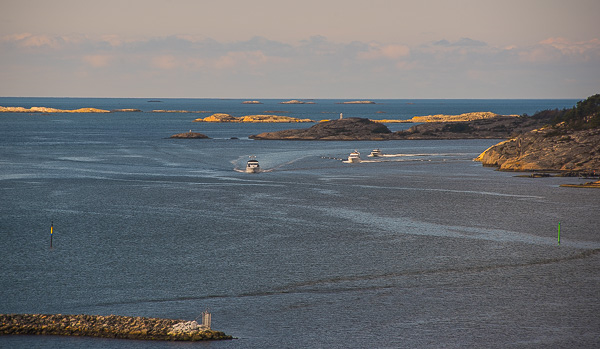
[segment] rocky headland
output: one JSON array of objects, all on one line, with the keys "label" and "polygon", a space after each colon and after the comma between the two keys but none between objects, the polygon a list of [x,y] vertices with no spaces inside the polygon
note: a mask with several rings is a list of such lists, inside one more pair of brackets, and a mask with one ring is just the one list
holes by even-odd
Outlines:
[{"label": "rocky headland", "polygon": [[190,130],[189,132],[181,133],[170,136],[170,138],[183,139],[210,139],[210,137],[200,133],[193,132]]},{"label": "rocky headland", "polygon": [[81,336],[111,338],[145,340],[189,341],[233,339],[221,331],[210,330],[210,326],[201,325],[194,321],[111,315],[107,316],[91,315],[34,314],[0,314],[0,335],[48,335]]},{"label": "rocky headland", "polygon": [[316,124],[307,129],[287,130],[263,133],[256,135],[249,136],[249,138],[259,140],[355,140],[385,140],[390,139],[392,132],[384,125],[379,123],[375,123],[367,119],[361,118],[347,118],[327,121]]},{"label": "rocky headland", "polygon": [[600,129],[588,130],[564,130],[556,133],[556,128],[548,126],[518,136],[502,142],[491,147],[478,156],[475,160],[480,162],[484,165],[497,167],[501,170],[518,171],[587,171],[600,170]]},{"label": "rocky headland", "polygon": [[286,116],[268,115],[250,115],[239,117],[234,117],[229,114],[221,113],[217,113],[210,116],[203,118],[199,118],[193,121],[197,122],[201,122],[238,123],[296,123],[315,122],[310,119],[300,119]]},{"label": "rocky headland", "polygon": [[524,171],[538,171],[542,170],[600,172],[600,94],[588,98],[587,100],[578,102],[576,107],[570,109],[538,112],[533,117],[544,116],[551,119],[548,125],[516,136],[491,147],[478,156],[475,160],[487,166],[496,166],[501,170]]}]

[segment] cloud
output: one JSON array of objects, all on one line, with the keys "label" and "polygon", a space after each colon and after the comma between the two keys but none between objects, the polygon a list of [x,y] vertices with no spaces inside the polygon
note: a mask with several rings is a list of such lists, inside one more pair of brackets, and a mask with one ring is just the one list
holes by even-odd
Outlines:
[{"label": "cloud", "polygon": [[525,48],[519,51],[519,56],[522,61],[536,63],[563,62],[576,62],[595,61],[600,62],[600,40],[596,38],[590,40],[573,42],[563,38],[548,38],[534,45]]},{"label": "cloud", "polygon": [[173,55],[158,55],[160,56],[153,57],[151,60],[151,66],[159,69],[168,70],[174,69],[178,67],[179,63],[177,62],[177,58]]},{"label": "cloud", "polygon": [[369,44],[369,50],[367,51],[358,52],[357,57],[360,59],[372,60],[377,59],[385,59],[396,60],[405,57],[409,55],[410,51],[409,47],[403,45],[393,44],[382,45],[380,44]]},{"label": "cloud", "polygon": [[94,55],[86,55],[82,58],[84,62],[91,66],[95,68],[107,67],[114,57],[110,55],[102,54],[98,54]]},{"label": "cloud", "polygon": [[19,47],[26,48],[32,48],[47,47],[56,49],[60,47],[62,43],[62,39],[59,37],[54,37],[47,35],[36,35],[29,33],[21,33],[17,34],[7,35],[3,37],[3,41],[15,44]]},{"label": "cloud", "polygon": [[457,47],[480,47],[487,46],[487,43],[469,38],[464,37],[454,42],[451,42],[445,39],[440,40],[433,43],[434,46]]},{"label": "cloud", "polygon": [[[572,41],[562,38],[550,38],[525,47],[506,42],[501,48],[474,39],[462,38],[454,41],[442,40],[415,45],[393,42],[339,42],[317,35],[294,43],[271,40],[259,36],[247,40],[228,42],[192,36],[175,36],[135,39],[116,36],[57,36],[22,33],[0,37],[0,51],[3,55],[0,76],[7,82],[0,87],[0,95],[27,94],[27,86],[32,83],[49,85],[48,90],[54,91],[50,81],[59,75],[64,81],[65,91],[51,92],[60,95],[96,95],[103,88],[99,81],[106,81],[106,94],[116,94],[115,86],[123,86],[120,96],[152,89],[152,95],[188,96],[191,90],[203,93],[197,82],[202,81],[210,96],[248,95],[260,90],[263,96],[274,97],[283,96],[331,97],[351,92],[355,97],[362,91],[374,97],[385,96],[458,97],[458,91],[472,91],[473,95],[461,97],[508,97],[501,89],[511,92],[514,84],[527,78],[523,86],[530,86],[536,81],[578,81],[583,86],[598,86],[600,66],[600,40]],[[20,83],[23,89],[15,92],[13,86],[22,81],[30,83]],[[69,91],[70,86],[81,86],[78,90]]]}]

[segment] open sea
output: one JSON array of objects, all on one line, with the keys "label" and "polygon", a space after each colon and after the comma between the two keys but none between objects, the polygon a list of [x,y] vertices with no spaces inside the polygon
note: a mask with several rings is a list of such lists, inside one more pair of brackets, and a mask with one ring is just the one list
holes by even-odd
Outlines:
[{"label": "open sea", "polygon": [[[339,104],[340,100],[314,100],[315,104],[285,105],[279,100],[262,100],[263,104],[249,105],[238,99],[158,99],[1,98],[0,106],[41,106],[65,109],[88,107],[104,109],[138,108],[144,111],[97,114],[0,114],[0,313],[110,314],[195,320],[207,308],[212,314],[212,327],[235,337],[232,341],[206,342],[160,342],[50,336],[0,336],[0,348],[552,348],[598,348],[600,344],[600,191],[592,189],[563,188],[558,185],[590,181],[577,178],[524,178],[481,165],[471,160],[499,140],[409,140],[380,142],[254,141],[247,136],[261,132],[308,127],[312,124],[222,124],[194,123],[193,119],[219,112],[234,115],[273,114],[318,120],[354,116],[376,119],[406,119],[421,115],[490,111],[500,114],[532,114],[539,110],[572,107],[578,100],[378,100],[368,105]],[[256,156],[264,172],[256,174],[241,173],[249,156]],[[212,139],[168,139],[171,135],[191,130]],[[356,149],[366,162],[345,165],[340,160]],[[156,109],[205,111],[195,114],[151,112]],[[377,160],[366,156],[376,147],[389,156]],[[408,128],[411,124],[390,124],[391,131]],[[50,225],[54,233],[50,249]]]}]

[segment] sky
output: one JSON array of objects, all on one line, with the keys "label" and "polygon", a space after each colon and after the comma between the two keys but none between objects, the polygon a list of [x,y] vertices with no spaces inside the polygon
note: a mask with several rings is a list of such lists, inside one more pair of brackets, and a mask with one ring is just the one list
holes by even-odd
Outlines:
[{"label": "sky", "polygon": [[230,98],[288,98],[292,99],[327,98],[365,99],[474,98],[584,98],[600,92],[600,1],[596,0],[360,0],[102,0],[0,0],[0,96],[51,97]]}]

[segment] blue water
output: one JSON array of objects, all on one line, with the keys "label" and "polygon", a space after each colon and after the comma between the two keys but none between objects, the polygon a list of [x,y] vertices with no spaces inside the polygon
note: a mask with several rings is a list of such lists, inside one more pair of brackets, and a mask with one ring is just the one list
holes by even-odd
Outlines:
[{"label": "blue water", "polygon": [[[143,113],[79,114],[0,114],[0,254],[3,266],[0,276],[0,313],[116,314],[193,320],[206,308],[213,313],[213,327],[237,338],[232,341],[201,343],[150,342],[68,337],[0,337],[0,348],[167,348],[174,347],[257,348],[329,347],[333,348],[596,347],[600,344],[599,294],[600,240],[599,196],[596,190],[564,188],[558,184],[584,182],[577,178],[525,178],[483,167],[471,159],[499,140],[335,142],[250,141],[246,136],[262,132],[310,126],[306,124],[208,124],[191,122],[219,111],[238,116],[278,110],[276,114],[317,119],[344,116],[405,119],[419,115],[490,111],[501,114],[532,114],[537,110],[571,107],[575,100],[377,100],[375,105],[340,105],[337,100],[315,100],[315,104],[281,105],[279,100],[263,100],[263,105],[243,105],[241,100],[177,99],[112,99],[0,98],[0,106],[43,106],[67,109],[84,107],[142,109]],[[343,158],[356,148],[365,157],[374,147],[393,157],[351,165],[330,158]],[[209,135],[210,140],[174,140],[168,136],[191,129]],[[265,171],[256,175],[240,172],[249,156],[254,154]],[[155,109],[201,110],[211,113],[189,114],[151,113]],[[557,222],[561,222],[561,245],[557,244]],[[51,222],[54,226],[53,249],[49,248]]]}]

